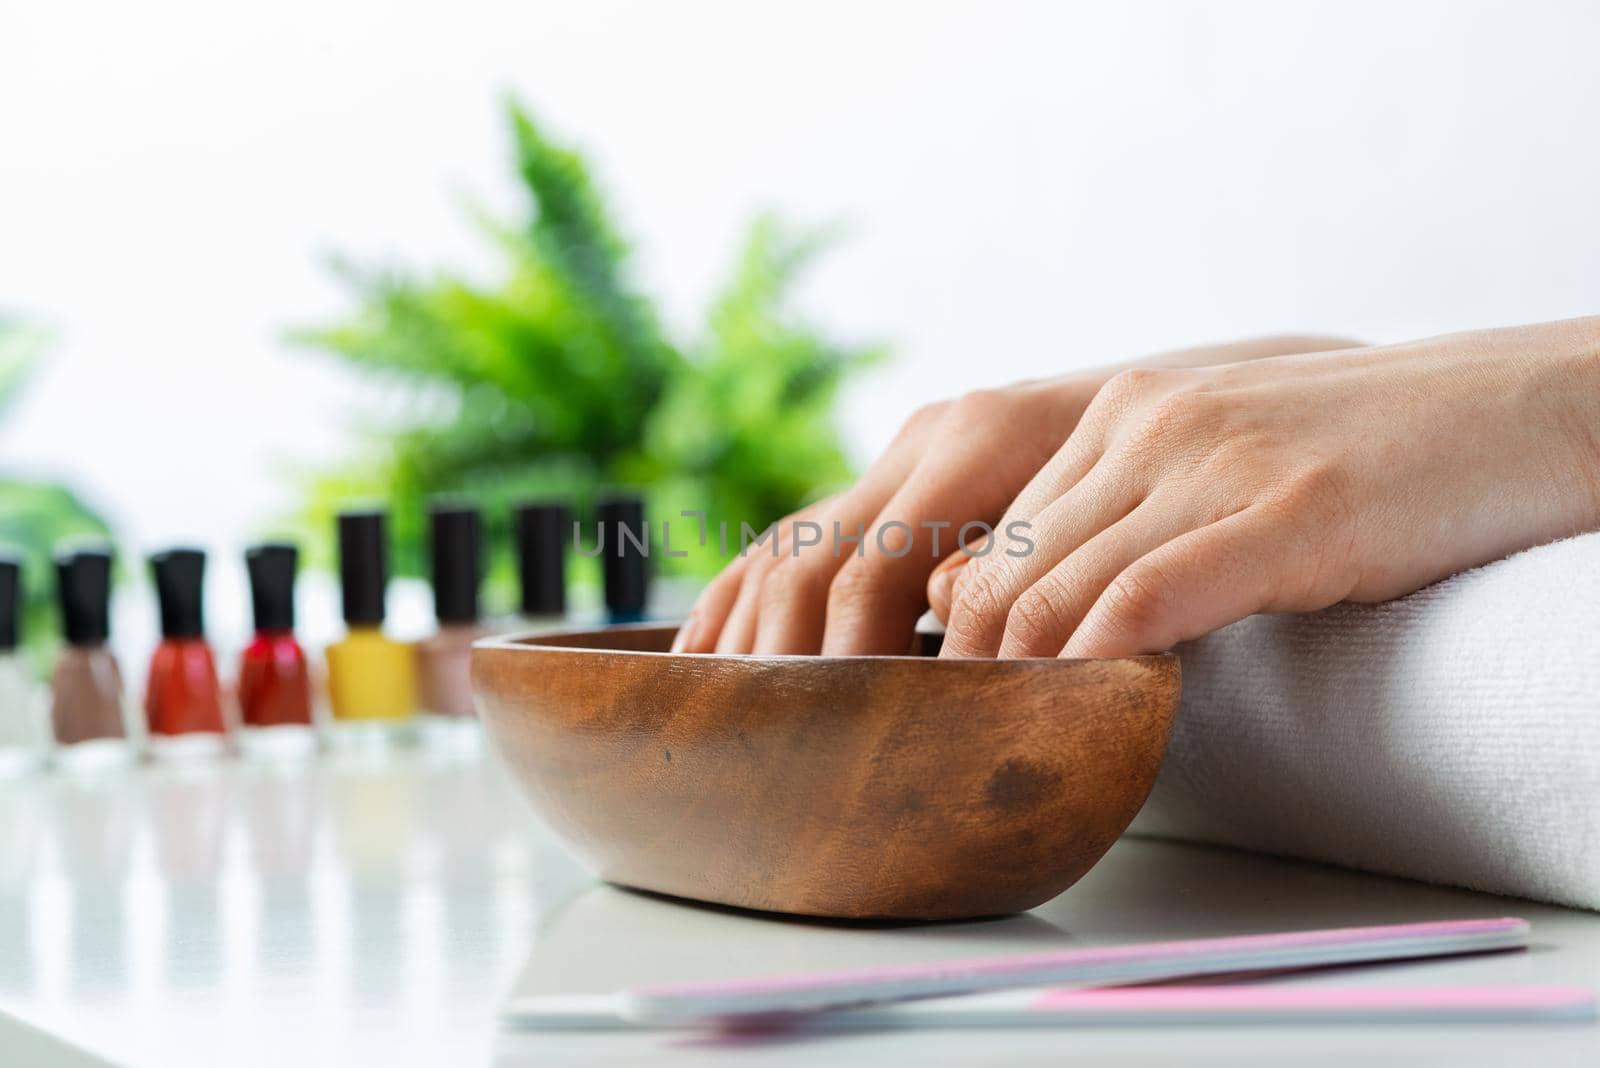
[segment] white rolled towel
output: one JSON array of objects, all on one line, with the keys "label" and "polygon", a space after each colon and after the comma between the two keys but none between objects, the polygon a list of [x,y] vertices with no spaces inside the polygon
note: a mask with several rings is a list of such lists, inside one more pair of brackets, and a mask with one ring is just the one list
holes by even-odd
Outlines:
[{"label": "white rolled towel", "polygon": [[1183,682],[1181,708],[1163,771],[1132,832],[1216,843],[1600,910],[1600,534],[1589,534],[1540,547],[1462,574],[1385,605],[1341,605],[1316,614],[1256,616],[1181,647]]}]

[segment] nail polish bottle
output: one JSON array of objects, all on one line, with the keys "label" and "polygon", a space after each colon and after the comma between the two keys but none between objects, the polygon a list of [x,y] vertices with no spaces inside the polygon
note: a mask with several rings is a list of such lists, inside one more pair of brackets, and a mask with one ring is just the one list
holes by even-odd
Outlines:
[{"label": "nail polish bottle", "polygon": [[238,683],[241,720],[240,747],[248,756],[265,758],[302,757],[314,753],[318,744],[312,711],[312,690],[306,654],[294,634],[294,594],[299,551],[293,544],[271,543],[249,547],[245,556],[251,591],[255,635],[241,654]]},{"label": "nail polish bottle", "polygon": [[390,638],[383,631],[388,574],[385,517],[381,512],[343,513],[339,518],[339,545],[343,614],[347,629],[346,636],[327,648],[328,681],[335,740],[344,745],[386,744],[409,739],[416,705],[416,673],[414,648]]},{"label": "nail polish bottle", "polygon": [[648,605],[649,583],[648,535],[642,499],[631,495],[604,499],[597,507],[597,515],[604,543],[603,560],[604,593],[609,622],[613,624],[637,623],[644,620]]},{"label": "nail polish bottle", "polygon": [[122,676],[117,661],[108,646],[110,584],[112,557],[108,549],[85,549],[57,557],[58,592],[65,642],[53,671],[51,716],[57,747],[53,758],[65,768],[86,769],[129,763],[135,754],[127,736]]},{"label": "nail polish bottle", "polygon": [[566,547],[571,536],[572,513],[569,507],[559,502],[532,502],[518,507],[515,516],[515,535],[520,583],[520,624],[537,629],[552,629],[565,621],[567,613],[566,592]]},{"label": "nail polish bottle", "polygon": [[38,768],[47,758],[49,739],[41,714],[40,693],[27,659],[19,650],[22,597],[22,565],[19,558],[0,555],[0,777],[21,774]]},{"label": "nail polish bottle", "polygon": [[417,646],[423,733],[427,742],[459,737],[463,742],[476,735],[478,730],[469,670],[471,644],[485,633],[480,617],[479,591],[482,571],[482,529],[479,511],[468,508],[436,508],[430,512],[431,575],[438,631]]},{"label": "nail polish bottle", "polygon": [[219,679],[211,646],[204,636],[202,591],[206,557],[202,549],[180,548],[158,553],[149,558],[159,603],[162,638],[151,659],[145,701],[152,755],[162,758],[185,759],[218,756],[225,750],[226,732]]}]

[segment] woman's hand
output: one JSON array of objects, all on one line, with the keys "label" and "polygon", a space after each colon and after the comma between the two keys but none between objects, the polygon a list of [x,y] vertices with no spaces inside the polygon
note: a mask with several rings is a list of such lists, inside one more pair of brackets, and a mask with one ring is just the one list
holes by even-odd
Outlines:
[{"label": "woman's hand", "polygon": [[929,581],[930,599],[948,620],[943,656],[1114,656],[1161,651],[1259,611],[1312,611],[1343,600],[1378,601],[1394,598],[1449,574],[1561,536],[1600,527],[1600,317],[1519,329],[1462,334],[1393,347],[1284,357],[1203,369],[1124,372],[1102,388],[1071,437],[1011,504],[1002,523],[1027,520],[1036,549],[1024,558],[999,552],[949,559]]},{"label": "woman's hand", "polygon": [[[967,522],[995,523],[1021,490],[1063,446],[1110,370],[974,393],[918,411],[856,486],[777,523],[777,552],[754,546],[708,586],[680,631],[674,647],[678,651],[740,653],[900,653],[906,650],[916,620],[927,604],[926,585],[935,566],[955,550],[957,534]],[[1268,338],[1184,351],[1148,360],[1145,365],[1188,366],[1347,346],[1351,343],[1325,337]],[[821,544],[793,545],[796,523],[815,523],[824,534]],[[835,553],[834,530],[849,538],[865,530],[859,555],[849,542]],[[913,551],[902,552],[893,523],[904,524],[914,537]],[[881,545],[874,532],[888,530]]]}]

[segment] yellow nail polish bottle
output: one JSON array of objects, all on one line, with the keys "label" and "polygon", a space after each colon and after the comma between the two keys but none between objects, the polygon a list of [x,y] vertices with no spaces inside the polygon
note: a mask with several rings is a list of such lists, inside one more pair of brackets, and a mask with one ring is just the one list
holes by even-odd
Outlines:
[{"label": "yellow nail polish bottle", "polygon": [[384,515],[380,512],[345,513],[339,516],[339,541],[343,612],[348,631],[345,637],[327,648],[329,694],[337,737],[346,740],[389,740],[409,734],[416,707],[416,667],[413,646],[390,638],[382,630],[388,574]]}]

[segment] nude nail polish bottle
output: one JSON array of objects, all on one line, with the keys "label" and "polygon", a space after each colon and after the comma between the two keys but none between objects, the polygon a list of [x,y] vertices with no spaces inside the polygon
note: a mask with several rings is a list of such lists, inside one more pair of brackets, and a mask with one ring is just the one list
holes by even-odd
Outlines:
[{"label": "nude nail polish bottle", "polygon": [[[480,618],[479,592],[482,574],[482,527],[480,514],[476,509],[440,507],[430,511],[430,547],[431,572],[438,631],[418,645],[420,707],[424,717],[421,723],[425,742],[443,741],[446,736],[477,736],[478,728],[470,679],[470,647],[485,631]],[[452,737],[465,742],[466,737]]]},{"label": "nude nail polish bottle", "polygon": [[147,680],[145,705],[153,757],[183,760],[221,756],[226,750],[226,726],[223,713],[221,689],[212,648],[204,634],[202,594],[206,557],[202,549],[180,548],[157,553],[149,559],[159,601],[161,640],[152,657]]},{"label": "nude nail polish bottle", "polygon": [[109,609],[112,556],[108,549],[83,549],[57,557],[58,592],[65,642],[53,671],[51,717],[57,748],[54,754],[55,763],[71,770],[127,764],[135,754],[128,739],[123,682],[118,662],[109,647]]},{"label": "nude nail polish bottle", "polygon": [[22,605],[22,563],[20,558],[0,554],[0,776],[23,774],[38,768],[48,757],[49,735],[42,717],[41,693],[27,659],[19,649]]}]

